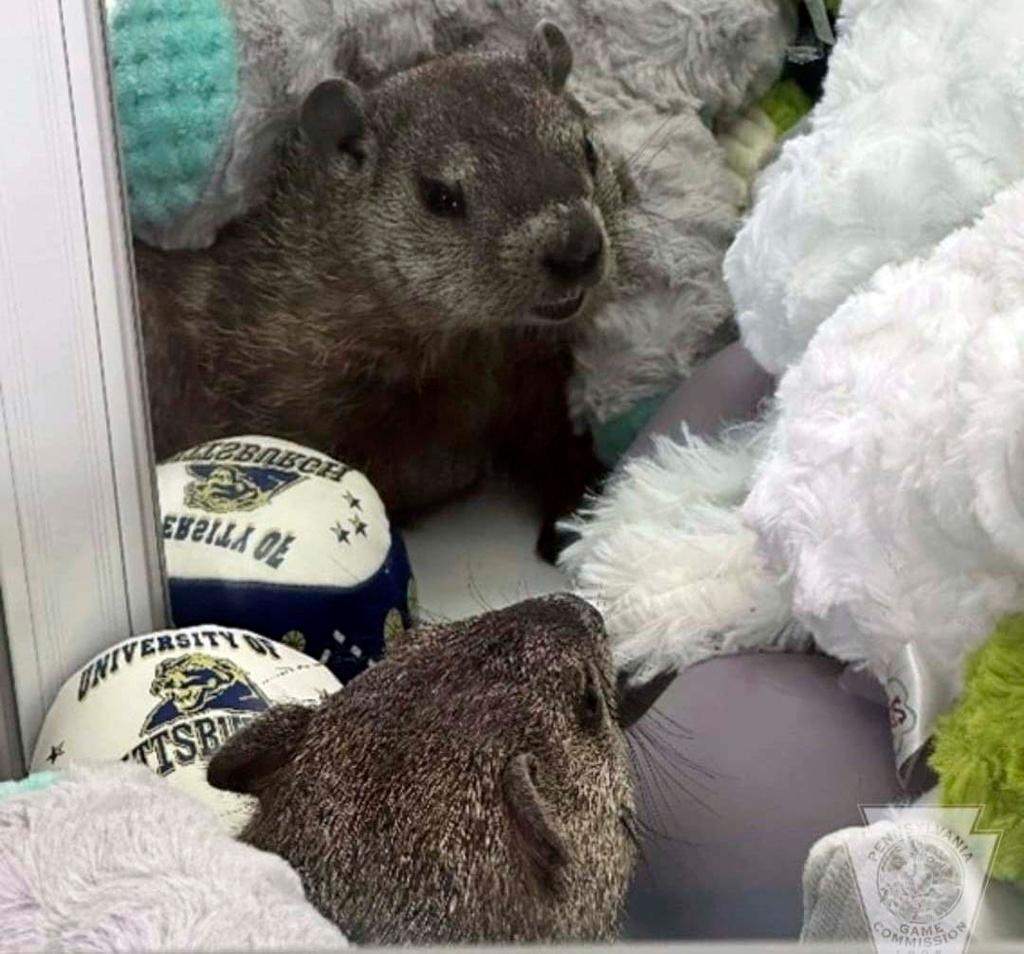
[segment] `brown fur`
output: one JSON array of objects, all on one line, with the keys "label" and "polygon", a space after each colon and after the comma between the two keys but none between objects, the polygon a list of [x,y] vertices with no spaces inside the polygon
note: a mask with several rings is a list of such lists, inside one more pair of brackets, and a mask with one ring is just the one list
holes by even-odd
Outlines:
[{"label": "brown fur", "polygon": [[[545,70],[535,41],[529,56],[472,52],[442,58],[390,78],[365,93],[364,133],[325,156],[302,134],[284,147],[271,194],[263,207],[226,229],[211,250],[162,253],[137,244],[136,251],[156,449],[161,458],[203,441],[247,432],[299,440],[366,470],[397,517],[407,516],[468,489],[496,462],[538,484],[549,515],[566,509],[596,472],[588,441],[571,433],[565,397],[573,337],[600,306],[613,282],[625,178],[599,144],[596,173],[587,160],[587,118]],[[566,287],[543,268],[545,252],[565,237],[572,215],[590,217],[603,234],[606,251],[599,279],[579,314],[568,323],[544,322],[531,309],[566,294]],[[425,209],[420,187],[423,176],[463,185],[468,213],[462,220],[440,218]],[[561,68],[566,51],[553,51],[554,70]]]},{"label": "brown fur", "polygon": [[634,861],[632,788],[625,738],[617,722],[611,663],[599,614],[577,598],[562,596],[533,600],[471,620],[417,631],[396,652],[313,710],[292,706],[276,708],[227,742],[210,763],[208,778],[215,787],[259,795],[259,807],[242,838],[287,860],[301,873],[309,899],[355,941],[374,944],[612,940]]}]

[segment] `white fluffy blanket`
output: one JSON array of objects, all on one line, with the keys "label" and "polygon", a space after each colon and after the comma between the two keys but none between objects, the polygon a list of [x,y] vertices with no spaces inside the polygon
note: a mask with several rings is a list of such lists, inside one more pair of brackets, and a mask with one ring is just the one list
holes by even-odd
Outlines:
[{"label": "white fluffy blanket", "polygon": [[786,144],[779,159],[761,179],[755,208],[726,257],[726,277],[736,302],[744,343],[765,368],[779,374],[798,360],[819,325],[881,266],[926,253],[954,229],[969,224],[1000,190],[1024,175],[1024,10],[1020,0],[899,0],[844,0],[839,42],[831,58],[824,96],[812,115],[809,133]]},{"label": "white fluffy blanket", "polygon": [[[792,610],[826,651],[868,666],[885,682],[902,647],[914,646],[928,669],[929,690],[946,706],[958,692],[963,654],[987,635],[997,615],[1024,608],[1024,447],[1024,185],[1024,108],[1024,6],[1017,0],[967,4],[959,0],[847,0],[825,93],[805,135],[790,141],[760,183],[754,209],[727,257],[727,277],[738,304],[744,342],[767,368],[786,373],[759,452],[722,446],[661,449],[654,459],[627,467],[567,560],[585,593],[604,594],[608,621],[622,659],[633,669],[691,662],[717,649],[708,632],[743,633],[741,645],[777,644],[780,622]],[[702,476],[711,464],[725,476],[710,493]],[[642,606],[615,597],[631,585],[644,597]],[[972,224],[1002,191],[979,225]]]},{"label": "white fluffy blanket", "polygon": [[[912,646],[943,709],[959,692],[964,653],[988,637],[998,616],[1024,607],[1020,575],[1024,560],[1024,452],[1019,438],[1024,402],[1024,189],[1012,184],[1024,176],[1024,6],[1015,0],[968,4],[954,0],[856,0],[811,134],[788,145],[765,181],[757,209],[728,256],[728,275],[740,306],[744,341],[771,368],[791,367],[779,389],[776,427],[744,511],[774,569],[785,575],[796,616],[812,630],[820,647],[841,658],[865,663],[884,682],[897,671],[903,647]],[[1002,194],[977,225],[970,225],[1002,188]],[[964,231],[934,245],[960,225]]]},{"label": "white fluffy blanket", "polygon": [[180,793],[142,767],[120,765],[101,768],[74,768],[47,790],[16,795],[0,803],[0,950],[15,952],[70,950],[85,952],[140,951],[339,950],[347,945],[344,936],[305,900],[299,877],[283,860],[232,840],[209,809]]},{"label": "white fluffy blanket", "polygon": [[757,426],[735,429],[719,442],[708,443],[693,437],[684,445],[661,437],[652,455],[631,460],[602,497],[592,502],[573,525],[581,537],[563,553],[562,566],[572,575],[577,592],[600,608],[606,619],[617,667],[641,684],[664,671],[683,668],[714,655],[770,645],[782,647],[804,645],[802,633],[792,625],[787,597],[763,566],[753,531],[743,525],[739,508],[747,494],[751,470],[762,449],[765,433]]},{"label": "white fluffy blanket", "polygon": [[780,417],[743,514],[760,535],[771,564],[786,570],[794,613],[810,627],[822,648],[841,658],[866,662],[882,679],[896,670],[903,646],[912,644],[950,702],[959,692],[964,654],[985,640],[1001,617],[1024,606],[1024,185],[1006,191],[975,226],[946,239],[928,259],[882,270],[864,291],[852,297],[822,325],[799,364],[784,377],[777,397]]}]

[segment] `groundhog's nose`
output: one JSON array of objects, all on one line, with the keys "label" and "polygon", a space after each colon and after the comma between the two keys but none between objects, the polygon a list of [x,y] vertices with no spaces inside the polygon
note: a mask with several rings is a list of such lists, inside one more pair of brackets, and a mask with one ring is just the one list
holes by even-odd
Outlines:
[{"label": "groundhog's nose", "polygon": [[548,249],[542,260],[545,267],[554,278],[564,283],[592,285],[598,281],[604,252],[604,238],[598,224],[589,213],[581,210],[574,214],[562,236]]},{"label": "groundhog's nose", "polygon": [[599,611],[581,598],[565,593],[525,600],[500,612],[518,625],[528,624],[539,627],[551,633],[567,633],[574,637],[587,633],[596,639],[605,639],[604,621]]}]

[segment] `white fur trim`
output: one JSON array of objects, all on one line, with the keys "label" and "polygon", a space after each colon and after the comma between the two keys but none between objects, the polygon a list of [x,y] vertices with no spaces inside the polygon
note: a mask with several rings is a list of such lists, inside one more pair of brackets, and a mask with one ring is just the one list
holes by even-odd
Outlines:
[{"label": "white fur trim", "polygon": [[1001,616],[1024,609],[1024,258],[1024,183],[1004,193],[976,227],[952,235],[929,259],[882,270],[866,290],[848,300],[818,331],[801,362],[785,376],[778,391],[779,422],[743,513],[760,533],[769,562],[792,579],[794,614],[813,631],[821,648],[842,659],[865,663],[883,681],[906,643],[912,644],[952,698],[959,691],[965,654],[985,641]]},{"label": "white fur trim", "polygon": [[764,431],[760,424],[736,428],[712,443],[685,434],[686,444],[659,438],[653,456],[631,460],[603,497],[592,502],[572,526],[582,537],[563,554],[563,567],[572,575],[578,593],[604,612],[616,664],[641,682],[664,671],[686,667],[714,655],[746,649],[805,645],[805,637],[792,626],[785,596],[755,553],[755,535],[742,523],[738,508],[746,494]]},{"label": "white fur trim", "polygon": [[73,767],[47,790],[15,795],[0,804],[0,951],[73,950],[83,952],[138,951],[338,950],[347,946],[343,934],[306,901],[299,876],[284,860],[231,839],[209,809],[174,789],[145,768],[118,764],[100,767]]}]

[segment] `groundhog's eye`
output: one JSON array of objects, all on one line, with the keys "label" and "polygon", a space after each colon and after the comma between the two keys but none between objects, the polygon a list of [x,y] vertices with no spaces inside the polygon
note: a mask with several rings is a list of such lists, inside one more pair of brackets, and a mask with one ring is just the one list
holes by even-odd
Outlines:
[{"label": "groundhog's eye", "polygon": [[423,177],[420,181],[420,190],[423,202],[427,209],[433,214],[441,217],[458,218],[464,217],[466,213],[465,197],[461,186],[457,184],[452,185],[433,179]]},{"label": "groundhog's eye", "polygon": [[604,701],[593,674],[588,670],[586,677],[582,696],[579,703],[579,716],[581,725],[588,730],[597,730],[604,722]]},{"label": "groundhog's eye", "polygon": [[588,168],[592,176],[596,175],[598,170],[598,152],[593,140],[588,133],[584,138],[584,153]]}]

